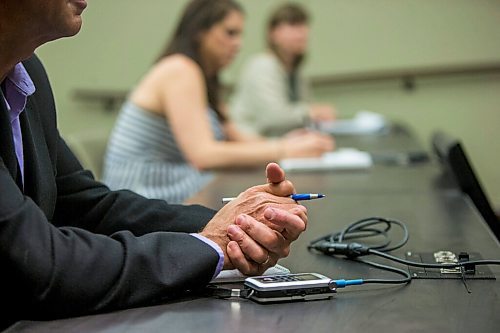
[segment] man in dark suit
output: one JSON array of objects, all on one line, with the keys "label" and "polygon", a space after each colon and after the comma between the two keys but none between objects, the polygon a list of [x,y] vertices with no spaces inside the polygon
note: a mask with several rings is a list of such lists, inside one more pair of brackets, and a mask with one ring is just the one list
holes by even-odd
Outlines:
[{"label": "man in dark suit", "polygon": [[245,274],[259,274],[288,254],[290,245],[305,228],[307,221],[306,210],[288,197],[294,190],[292,184],[285,180],[283,171],[274,163],[266,168],[268,184],[250,188],[218,212],[199,206],[170,205],[160,200],[148,200],[128,191],[113,192],[93,178],[90,172],[84,170],[58,134],[53,96],[45,71],[33,52],[39,46],[48,41],[76,34],[81,27],[81,14],[86,6],[85,0],[2,0],[0,6],[0,287],[2,311],[0,328],[20,319],[47,319],[137,306],[173,297],[180,292],[205,286],[222,269],[238,268]]}]

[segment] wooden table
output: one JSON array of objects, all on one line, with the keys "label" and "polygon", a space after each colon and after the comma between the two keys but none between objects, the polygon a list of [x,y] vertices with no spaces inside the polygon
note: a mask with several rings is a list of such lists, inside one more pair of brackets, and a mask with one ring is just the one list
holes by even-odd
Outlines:
[{"label": "wooden table", "polygon": [[[252,332],[468,332],[498,332],[500,328],[500,280],[468,280],[469,294],[460,279],[415,279],[408,285],[393,286],[381,285],[365,285],[343,289],[331,300],[262,305],[246,300],[227,300],[199,297],[189,297],[161,305],[132,309],[104,314],[46,322],[19,322],[7,332]],[[412,166],[391,166],[377,165],[367,171],[347,172],[295,173],[287,174],[300,192],[324,192],[328,198],[304,203],[309,209],[309,228],[292,246],[291,256],[279,262],[294,272],[318,272],[333,278],[389,278],[395,275],[359,263],[314,253],[307,250],[308,243],[315,238],[340,229],[357,219],[374,216],[395,218],[407,223],[411,238],[405,247],[393,253],[403,258],[408,251],[433,252],[441,250],[479,252],[484,258],[500,259],[500,246],[474,207],[442,173],[439,165],[432,161]],[[220,197],[235,195],[249,186],[261,183],[265,180],[263,170],[240,170],[236,171],[221,171],[216,179],[190,201],[204,204],[216,209],[221,207]],[[373,151],[405,151],[422,148],[405,133],[359,138],[346,138],[337,140],[353,146],[358,140],[359,147]],[[496,277],[500,276],[500,266],[490,266],[491,270]]]}]

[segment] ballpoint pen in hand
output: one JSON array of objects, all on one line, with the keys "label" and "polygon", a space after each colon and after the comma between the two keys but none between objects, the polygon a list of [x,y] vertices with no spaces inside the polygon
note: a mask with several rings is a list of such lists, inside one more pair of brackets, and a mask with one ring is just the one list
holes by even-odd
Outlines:
[{"label": "ballpoint pen in hand", "polygon": [[[325,195],[324,194],[312,193],[298,193],[290,195],[290,199],[291,198],[296,201],[309,200],[317,199],[325,197]],[[235,197],[224,197],[226,198],[222,198],[222,202],[225,203],[233,200],[237,198]]]}]

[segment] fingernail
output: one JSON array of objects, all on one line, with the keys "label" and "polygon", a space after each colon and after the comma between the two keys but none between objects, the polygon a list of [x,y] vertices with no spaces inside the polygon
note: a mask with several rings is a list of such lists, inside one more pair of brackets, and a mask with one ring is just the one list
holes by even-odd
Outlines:
[{"label": "fingernail", "polygon": [[269,220],[273,220],[276,214],[274,209],[273,208],[270,208],[266,209],[266,210],[264,214],[265,218]]},{"label": "fingernail", "polygon": [[235,241],[231,241],[228,243],[228,247],[233,251],[236,251],[238,245],[237,244]]},{"label": "fingernail", "polygon": [[236,219],[235,223],[238,225],[242,225],[244,223],[245,219],[246,219],[244,215],[239,215]]},{"label": "fingernail", "polygon": [[231,226],[228,226],[227,231],[228,235],[232,237],[238,236],[240,232],[240,230],[237,226],[233,225],[229,225]]}]

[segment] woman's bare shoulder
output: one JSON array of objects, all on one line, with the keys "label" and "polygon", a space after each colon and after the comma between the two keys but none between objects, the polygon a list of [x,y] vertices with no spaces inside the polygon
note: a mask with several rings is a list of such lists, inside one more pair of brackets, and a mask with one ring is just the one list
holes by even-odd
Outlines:
[{"label": "woman's bare shoulder", "polygon": [[198,77],[202,75],[202,72],[200,67],[195,61],[188,57],[184,55],[180,54],[175,54],[166,57],[160,60],[155,66],[154,70],[158,75],[171,77],[182,76]]}]

